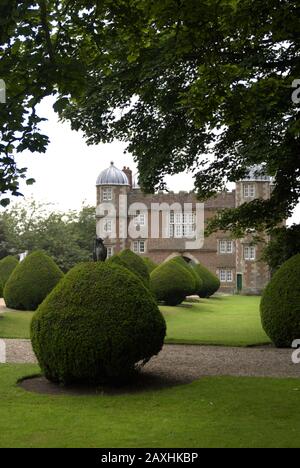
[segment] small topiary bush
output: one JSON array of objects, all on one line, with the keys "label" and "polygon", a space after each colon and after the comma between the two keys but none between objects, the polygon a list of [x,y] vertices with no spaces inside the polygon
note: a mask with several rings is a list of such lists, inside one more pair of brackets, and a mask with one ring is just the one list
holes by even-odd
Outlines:
[{"label": "small topiary bush", "polygon": [[126,249],[117,254],[112,257],[107,261],[110,263],[115,263],[123,266],[128,269],[135,274],[141,279],[145,286],[149,287],[150,276],[146,265],[141,257],[130,250]]},{"label": "small topiary bush", "polygon": [[277,347],[291,347],[293,340],[300,338],[300,284],[299,280],[300,276],[300,254],[297,254],[284,263],[276,272],[267,286],[263,293],[260,306],[262,326],[268,336]]},{"label": "small topiary bush", "polygon": [[200,288],[197,293],[200,296],[198,297],[207,298],[211,296],[216,292],[217,292],[220,287],[220,281],[218,277],[212,273],[205,267],[201,264],[200,263],[195,265],[194,264],[194,269],[199,276],[202,281],[202,286],[201,284]]},{"label": "small topiary bush", "polygon": [[98,383],[111,379],[124,379],[131,375],[139,365],[145,364],[154,355],[158,354],[163,345],[166,329],[165,321],[150,292],[137,277],[126,268],[106,262],[78,264],[71,270],[66,275],[40,306],[32,319],[31,336],[33,348],[45,376],[51,381],[67,384],[75,382]]},{"label": "small topiary bush", "polygon": [[35,251],[26,257],[23,261],[19,263],[10,276],[4,288],[4,297],[7,307],[19,310],[35,310],[64,275],[52,259],[42,251]]},{"label": "small topiary bush", "polygon": [[174,306],[179,304],[184,300],[186,296],[194,293],[195,287],[195,281],[191,273],[175,259],[172,259],[158,266],[150,275],[150,287],[158,301],[163,301],[168,305]]},{"label": "small topiary bush", "polygon": [[148,257],[144,257],[142,258],[148,270],[149,274],[149,276],[152,272],[158,265],[154,262]]},{"label": "small topiary bush", "polygon": [[3,293],[4,287],[11,274],[18,264],[19,263],[16,257],[12,256],[7,256],[0,261],[0,297],[3,297]]}]

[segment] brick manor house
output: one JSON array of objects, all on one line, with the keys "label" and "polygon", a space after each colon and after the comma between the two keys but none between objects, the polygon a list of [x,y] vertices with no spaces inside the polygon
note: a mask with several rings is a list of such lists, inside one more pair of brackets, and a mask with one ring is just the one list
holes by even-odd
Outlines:
[{"label": "brick manor house", "polygon": [[[219,231],[205,238],[201,248],[187,248],[187,236],[197,228],[195,224],[195,206],[200,203],[193,192],[159,192],[155,194],[143,194],[133,177],[132,171],[126,166],[121,171],[111,163],[110,167],[101,172],[96,182],[97,196],[96,216],[97,220],[97,235],[103,238],[110,257],[127,247],[142,256],[147,256],[157,263],[163,262],[175,256],[180,255],[188,262],[200,262],[219,277],[221,282],[221,291],[230,293],[239,292],[246,294],[259,294],[270,279],[270,273],[267,265],[260,260],[263,244],[252,245],[250,235],[242,239],[235,240],[230,237],[230,233]],[[257,168],[253,168],[247,179],[237,182],[235,189],[230,192],[222,192],[204,203],[202,213],[204,224],[221,209],[235,207],[254,198],[269,199],[272,186],[272,181],[270,177],[265,175],[259,175]],[[165,207],[171,207],[168,212],[167,225],[168,235],[164,235],[165,229],[163,215]],[[157,235],[153,237],[150,225],[155,216]],[[131,235],[130,226],[134,227],[134,234]],[[188,212],[185,207],[190,207]]]}]

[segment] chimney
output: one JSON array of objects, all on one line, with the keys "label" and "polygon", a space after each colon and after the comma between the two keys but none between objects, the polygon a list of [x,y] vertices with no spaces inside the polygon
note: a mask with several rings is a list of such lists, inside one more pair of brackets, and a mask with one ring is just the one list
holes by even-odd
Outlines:
[{"label": "chimney", "polygon": [[123,169],[123,171],[126,175],[128,179],[130,187],[131,190],[132,188],[133,181],[132,178],[132,170],[128,167],[124,166]]}]

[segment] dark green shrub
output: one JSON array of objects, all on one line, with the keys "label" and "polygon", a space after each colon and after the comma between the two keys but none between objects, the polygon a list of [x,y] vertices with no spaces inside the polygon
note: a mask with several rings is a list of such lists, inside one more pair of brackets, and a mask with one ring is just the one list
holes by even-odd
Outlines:
[{"label": "dark green shrub", "polygon": [[110,263],[115,263],[119,265],[122,265],[138,276],[143,282],[145,286],[149,287],[150,276],[147,268],[142,258],[138,255],[133,252],[129,249],[125,249],[118,254],[112,257],[107,261]]},{"label": "dark green shrub", "polygon": [[125,267],[126,269],[126,267],[122,261],[119,255],[120,254],[114,254],[114,255],[110,257],[110,258],[106,260],[106,264],[112,264]]},{"label": "dark green shrub", "polygon": [[183,257],[179,256],[172,258],[172,261],[174,261],[181,265],[182,267],[186,268],[189,273],[193,276],[194,282],[194,289],[192,294],[193,294],[197,295],[203,283],[200,277],[196,272],[191,263],[187,263],[184,259]]},{"label": "dark green shrub", "polygon": [[194,293],[195,287],[195,281],[193,277],[185,267],[181,265],[178,261],[172,259],[158,266],[150,275],[150,287],[158,301],[163,301],[168,305],[174,306],[179,304],[184,300],[186,296]]},{"label": "dark green shrub", "polygon": [[102,382],[108,379],[123,379],[130,375],[139,365],[147,362],[153,355],[158,354],[162,347],[166,331],[166,324],[150,292],[137,277],[126,268],[106,262],[77,264],[62,280],[39,307],[32,320],[31,335],[33,348],[43,372],[49,380],[66,384],[74,382]]},{"label": "dark green shrub", "polygon": [[159,265],[154,262],[154,260],[153,262],[151,258],[147,257],[142,257],[143,260],[148,270],[149,274],[150,275],[154,269]]},{"label": "dark green shrub", "polygon": [[4,297],[7,307],[19,310],[35,310],[64,275],[52,259],[42,251],[35,251],[29,255],[21,262],[17,266],[12,273],[7,282],[4,289]]},{"label": "dark green shrub", "polygon": [[7,256],[0,261],[0,297],[3,297],[3,293],[4,287],[11,274],[18,264],[19,263],[16,257],[12,256]]},{"label": "dark green shrub", "polygon": [[200,263],[193,266],[196,272],[199,276],[202,281],[202,285],[200,287],[197,294],[201,297],[203,298],[207,298],[213,295],[220,287],[220,281],[218,277],[212,273],[205,267],[201,264]]},{"label": "dark green shrub", "polygon": [[260,306],[262,325],[266,333],[272,341],[278,347],[291,347],[293,340],[300,338],[300,284],[299,280],[300,276],[300,254],[297,254],[284,263],[276,272],[265,289],[262,297]]}]

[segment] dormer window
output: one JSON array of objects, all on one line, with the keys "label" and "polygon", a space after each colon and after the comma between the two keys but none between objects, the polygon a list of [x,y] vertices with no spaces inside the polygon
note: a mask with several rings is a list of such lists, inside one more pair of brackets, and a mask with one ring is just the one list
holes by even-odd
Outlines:
[{"label": "dormer window", "polygon": [[112,188],[107,187],[102,189],[102,201],[111,201],[112,199]]}]

